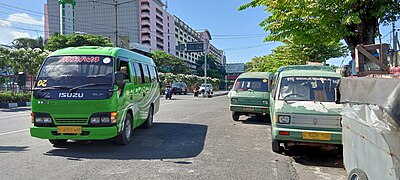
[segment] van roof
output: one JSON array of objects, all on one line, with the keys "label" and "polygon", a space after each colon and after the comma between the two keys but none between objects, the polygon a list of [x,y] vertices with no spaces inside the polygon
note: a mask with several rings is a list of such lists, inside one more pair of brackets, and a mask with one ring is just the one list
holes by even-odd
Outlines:
[{"label": "van roof", "polygon": [[335,69],[332,67],[328,66],[324,66],[308,65],[291,65],[287,66],[283,66],[278,69],[277,72],[287,71],[292,70],[317,70],[326,71],[335,72]]},{"label": "van roof", "polygon": [[155,66],[155,65],[154,61],[150,58],[146,56],[140,54],[123,48],[113,47],[88,46],[82,46],[78,47],[71,47],[58,50],[50,54],[49,56],[53,56],[74,55],[99,55],[106,56],[121,57],[125,57],[125,58],[137,60],[143,63],[149,64]]},{"label": "van roof", "polygon": [[270,72],[245,72],[247,73],[243,73],[237,78],[269,78],[271,74]]},{"label": "van roof", "polygon": [[288,71],[284,71],[280,73],[280,76],[283,77],[301,76],[305,76],[322,77],[336,77],[340,78],[342,76],[338,73],[329,71],[321,70],[292,70]]}]

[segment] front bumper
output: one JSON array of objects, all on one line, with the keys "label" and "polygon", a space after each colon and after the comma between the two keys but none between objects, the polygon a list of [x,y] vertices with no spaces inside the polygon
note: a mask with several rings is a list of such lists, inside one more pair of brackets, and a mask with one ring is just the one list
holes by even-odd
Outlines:
[{"label": "front bumper", "polygon": [[116,126],[106,127],[82,127],[82,134],[58,134],[57,131],[57,127],[41,127],[31,126],[30,129],[30,133],[32,137],[34,137],[44,139],[60,139],[81,140],[102,140],[111,138],[115,137],[118,133],[117,128]]},{"label": "front bumper", "polygon": [[[288,128],[276,127],[272,127],[272,133],[273,139],[274,139],[282,141],[299,142],[312,143],[333,144],[342,144],[342,134],[341,132],[333,131],[313,130],[305,130]],[[315,140],[303,139],[302,133],[304,132],[324,133],[329,133],[330,135],[330,140]],[[280,135],[279,131],[289,132],[290,135]]]},{"label": "front bumper", "polygon": [[230,107],[230,111],[245,113],[252,114],[268,114],[270,113],[269,108],[270,107],[262,106],[243,105],[232,105],[231,103]]}]

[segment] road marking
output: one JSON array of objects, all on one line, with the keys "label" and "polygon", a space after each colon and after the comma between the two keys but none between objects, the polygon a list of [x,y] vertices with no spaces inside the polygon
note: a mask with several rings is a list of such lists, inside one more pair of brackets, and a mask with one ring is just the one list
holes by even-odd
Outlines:
[{"label": "road marking", "polygon": [[23,117],[24,116],[28,117],[31,115],[27,114],[19,114],[21,115],[16,115],[6,116],[0,117],[0,119],[3,119],[17,117]]},{"label": "road marking", "polygon": [[18,130],[4,133],[0,133],[0,136],[12,134],[22,132],[30,130],[28,129],[21,129],[23,130]]}]

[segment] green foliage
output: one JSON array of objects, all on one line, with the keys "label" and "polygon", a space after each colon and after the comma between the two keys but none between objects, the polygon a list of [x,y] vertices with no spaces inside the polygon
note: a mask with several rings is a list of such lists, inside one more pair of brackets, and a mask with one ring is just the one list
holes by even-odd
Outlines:
[{"label": "green foliage", "polygon": [[[212,55],[208,55],[207,58],[207,63],[209,67],[209,68],[207,71],[207,77],[215,78],[220,79],[224,79],[225,73],[225,68],[219,64],[217,63],[216,58]],[[203,76],[204,76],[204,70],[203,68],[205,60],[205,56],[201,56],[198,60],[196,64],[196,68],[195,71],[196,75]]]},{"label": "green foliage", "polygon": [[185,61],[165,52],[161,50],[156,50],[151,52],[151,55],[157,66],[159,71],[162,72],[178,74],[184,74],[189,72],[189,69]]},{"label": "green foliage", "polygon": [[0,62],[0,69],[3,69],[8,68],[14,71],[14,74],[17,74],[19,72],[24,72],[28,74],[35,74],[37,73],[40,66],[49,53],[48,51],[44,51],[38,48],[32,49],[31,48],[25,49],[24,48],[13,50],[9,50],[4,48],[0,48],[0,57],[4,58],[4,62]]},{"label": "green foliage", "polygon": [[112,44],[108,38],[96,35],[88,34],[80,34],[64,35],[57,33],[54,34],[54,35],[50,37],[45,46],[45,49],[51,51],[55,51],[59,49],[70,47],[85,46],[101,46],[105,47],[108,46],[112,46]]},{"label": "green foliage", "polygon": [[306,1],[302,0],[295,0],[291,1],[281,0],[273,0],[269,1],[261,0],[251,0],[251,2],[240,7],[239,10],[242,10],[251,7],[263,6],[267,12],[272,14],[259,24],[267,31],[271,34],[265,38],[268,41],[283,41],[289,38],[295,44],[312,44],[316,46],[320,44],[337,44],[341,39],[345,40],[350,50],[353,52],[356,45],[361,44],[373,44],[377,33],[377,29],[380,23],[386,24],[399,18],[400,8],[400,1],[398,0],[340,0],[310,0]]},{"label": "green foliage", "polygon": [[282,46],[279,46],[273,50],[271,54],[265,56],[253,58],[251,62],[247,63],[247,71],[251,71],[255,72],[259,71],[266,72],[275,72],[280,66],[305,64],[306,61],[315,62],[323,62],[330,58],[343,56],[346,51],[346,47],[340,44],[326,45],[325,47],[323,44],[315,48],[313,45],[303,45],[287,44]]},{"label": "green foliage", "polygon": [[31,95],[29,94],[31,93],[21,93],[5,92],[1,92],[0,95],[0,103],[9,103],[26,102],[30,102]]},{"label": "green foliage", "polygon": [[43,50],[44,49],[43,42],[43,38],[41,37],[36,38],[38,39],[24,38],[20,38],[14,39],[12,43],[14,48],[20,49],[21,48],[27,49],[29,48],[33,49],[38,48]]}]

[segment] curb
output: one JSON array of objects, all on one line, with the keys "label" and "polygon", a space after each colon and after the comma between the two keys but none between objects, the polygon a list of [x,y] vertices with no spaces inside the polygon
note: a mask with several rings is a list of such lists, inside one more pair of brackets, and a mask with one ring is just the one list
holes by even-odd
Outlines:
[{"label": "curb", "polygon": [[228,94],[230,92],[222,92],[224,93],[213,94],[212,97],[223,96]]},{"label": "curb", "polygon": [[19,102],[17,103],[0,103],[0,108],[9,108],[22,107],[31,106],[31,102]]}]

